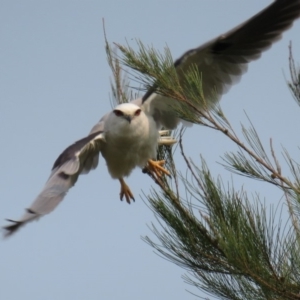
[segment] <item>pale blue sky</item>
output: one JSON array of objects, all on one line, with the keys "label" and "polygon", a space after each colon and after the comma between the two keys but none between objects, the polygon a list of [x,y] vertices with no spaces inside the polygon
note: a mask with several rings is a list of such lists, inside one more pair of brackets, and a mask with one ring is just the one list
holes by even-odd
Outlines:
[{"label": "pale blue sky", "polygon": [[[38,194],[48,177],[54,160],[68,145],[86,135],[90,129],[110,107],[109,97],[110,89],[109,82],[110,70],[106,61],[101,18],[105,19],[108,38],[111,42],[125,43],[125,39],[134,46],[134,39],[139,38],[145,43],[161,50],[167,43],[175,59],[184,52],[230,29],[272,2],[264,0],[256,1],[251,0],[127,1],[46,1],[0,0],[0,134],[1,138],[0,209],[1,224],[5,224],[4,218],[18,218]],[[182,269],[158,257],[139,237],[147,235],[155,239],[147,226],[152,222],[157,224],[153,214],[140,197],[143,192],[147,194],[153,184],[151,180],[136,169],[127,181],[135,195],[137,201],[131,205],[119,201],[119,182],[111,179],[106,170],[105,164],[102,159],[96,171],[82,177],[55,211],[37,222],[29,224],[8,240],[0,241],[0,298],[5,300],[26,299],[36,300],[129,299],[196,299],[186,289],[198,293],[195,289],[185,284],[180,276],[184,273]],[[246,121],[245,110],[258,130],[266,147],[271,136],[279,154],[281,144],[286,146],[294,157],[298,158],[299,107],[293,101],[284,81],[283,72],[288,73],[288,42],[293,39],[295,58],[300,61],[300,21],[258,61],[251,64],[248,73],[222,99],[222,107],[234,126]],[[237,187],[244,185],[245,190],[258,190],[262,197],[268,197],[267,203],[279,201],[281,194],[274,188],[231,175],[218,164],[222,152],[237,149],[220,134],[195,126],[188,130],[184,139],[187,155],[197,161],[201,153],[208,162],[214,176],[222,175],[227,180],[233,179]],[[180,156],[176,154],[181,171],[185,170]]]}]

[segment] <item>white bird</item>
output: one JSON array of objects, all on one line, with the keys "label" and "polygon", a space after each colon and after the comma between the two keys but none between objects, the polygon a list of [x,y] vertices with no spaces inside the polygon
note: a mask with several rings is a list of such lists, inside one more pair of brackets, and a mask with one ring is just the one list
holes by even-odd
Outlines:
[{"label": "white bird", "polygon": [[[125,197],[128,203],[134,199],[133,194],[124,181],[124,177],[128,176],[135,167],[148,168],[149,172],[158,177],[170,173],[163,168],[163,161],[155,161],[160,129],[162,126],[169,129],[174,129],[179,121],[168,105],[172,100],[156,94],[152,89],[141,98],[128,103],[116,106],[114,110],[104,116],[93,128],[88,136],[76,142],[65,150],[56,160],[49,178],[41,192],[19,220],[8,220],[13,223],[3,227],[5,231],[4,235],[9,236],[26,223],[51,212],[62,200],[68,191],[76,182],[80,174],[87,173],[97,167],[100,152],[106,161],[107,167],[111,177],[119,180],[121,185],[120,198]],[[197,48],[187,51],[174,64],[179,78],[193,65],[197,66],[202,79],[203,92],[205,99],[215,99],[216,93],[219,98],[239,79],[246,70],[249,62],[259,58],[262,52],[271,47],[272,43],[281,38],[281,33],[292,26],[293,21],[300,16],[300,0],[277,0],[247,21],[229,31]]]}]

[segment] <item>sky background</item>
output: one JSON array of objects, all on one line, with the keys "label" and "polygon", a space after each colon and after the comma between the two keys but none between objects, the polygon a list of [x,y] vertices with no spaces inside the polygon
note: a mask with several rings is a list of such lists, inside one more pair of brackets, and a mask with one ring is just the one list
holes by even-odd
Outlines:
[{"label": "sky background", "polygon": [[[272,1],[230,0],[165,1],[161,0],[139,1],[46,1],[0,0],[0,127],[1,149],[0,198],[0,221],[5,225],[5,218],[18,218],[39,193],[47,179],[54,161],[67,146],[86,135],[94,124],[111,108],[109,79],[111,73],[106,60],[102,23],[104,17],[109,41],[122,44],[127,41],[134,47],[136,37],[161,51],[168,44],[175,59],[188,49],[195,47],[239,24],[268,5]],[[136,169],[127,181],[137,200],[131,205],[119,201],[119,182],[111,179],[107,172],[105,164],[102,158],[98,169],[80,178],[76,185],[54,212],[36,222],[29,224],[8,240],[0,240],[0,298],[5,300],[26,299],[36,300],[129,299],[196,299],[185,290],[204,295],[192,287],[185,284],[182,279],[183,270],[156,255],[150,247],[140,239],[146,235],[156,240],[148,226],[152,223],[157,224],[155,217],[142,198],[154,185],[150,178]],[[298,141],[300,121],[299,108],[293,100],[285,83],[284,74],[288,75],[288,43],[292,40],[296,60],[300,62],[300,21],[260,59],[251,64],[249,70],[238,85],[234,86],[222,99],[221,105],[228,118],[240,134],[240,122],[248,124],[244,111],[248,114],[259,133],[267,150],[271,136],[280,159],[281,145],[285,146],[295,158],[299,158]],[[214,177],[221,175],[225,181],[233,181],[237,189],[241,187],[253,193],[257,191],[267,204],[280,202],[282,194],[274,187],[231,175],[220,166],[221,156],[225,151],[237,150],[235,146],[220,134],[198,126],[187,130],[184,140],[186,154],[198,162],[200,153],[206,159]],[[175,153],[179,169],[184,171],[185,167],[180,155]]]}]

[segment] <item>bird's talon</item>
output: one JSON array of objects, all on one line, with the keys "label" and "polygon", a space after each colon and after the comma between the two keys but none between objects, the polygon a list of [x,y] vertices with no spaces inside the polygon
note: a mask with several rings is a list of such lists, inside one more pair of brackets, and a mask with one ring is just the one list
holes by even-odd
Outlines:
[{"label": "bird's talon", "polygon": [[147,172],[147,173],[151,174],[155,179],[159,178],[158,179],[162,178],[163,175],[168,175],[170,178],[171,176],[171,175],[168,170],[167,170],[162,166],[165,164],[165,160],[155,161],[149,159],[147,167],[145,168]]},{"label": "bird's talon", "polygon": [[130,189],[123,179],[121,179],[123,178],[119,179],[121,186],[120,196],[120,200],[123,201],[123,197],[125,196],[126,201],[129,205],[131,203],[130,200],[131,199],[135,202],[134,196],[133,195]]}]

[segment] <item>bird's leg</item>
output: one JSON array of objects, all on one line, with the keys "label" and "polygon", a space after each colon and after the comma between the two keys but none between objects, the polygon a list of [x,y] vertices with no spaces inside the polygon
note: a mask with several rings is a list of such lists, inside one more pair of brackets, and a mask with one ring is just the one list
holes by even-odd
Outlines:
[{"label": "bird's leg", "polygon": [[156,161],[149,159],[146,168],[149,173],[153,175],[155,179],[159,179],[161,178],[163,174],[170,176],[170,175],[169,171],[162,167],[165,163],[165,160]]},{"label": "bird's leg", "polygon": [[130,189],[123,179],[124,178],[119,178],[120,183],[121,185],[120,196],[120,200],[122,201],[124,196],[125,196],[127,203],[130,204],[130,200],[131,198],[134,202],[135,201],[134,197]]}]

